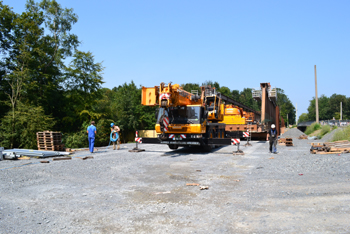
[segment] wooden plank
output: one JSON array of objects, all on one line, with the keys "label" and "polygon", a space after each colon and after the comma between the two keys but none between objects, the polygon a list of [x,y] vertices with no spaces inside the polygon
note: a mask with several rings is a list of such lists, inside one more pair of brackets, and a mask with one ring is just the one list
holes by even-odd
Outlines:
[{"label": "wooden plank", "polygon": [[43,147],[43,148],[47,147],[48,148],[53,148],[55,147],[58,148],[56,147],[60,148],[58,147],[64,148],[64,144],[53,144],[49,143],[45,144],[39,143],[36,145],[39,147]]},{"label": "wooden plank", "polygon": [[330,147],[347,148],[350,147],[350,144],[325,144],[325,146]]},{"label": "wooden plank", "polygon": [[331,152],[340,151],[350,151],[350,147],[346,148],[341,148],[331,147],[329,151]]},{"label": "wooden plank", "polygon": [[199,186],[201,184],[195,183],[186,183],[186,186]]},{"label": "wooden plank", "polygon": [[55,158],[51,159],[54,161],[65,160],[70,160],[73,158],[69,157],[63,157],[59,158]]},{"label": "wooden plank", "polygon": [[319,151],[315,153],[318,154],[338,154],[343,152],[329,152]]}]

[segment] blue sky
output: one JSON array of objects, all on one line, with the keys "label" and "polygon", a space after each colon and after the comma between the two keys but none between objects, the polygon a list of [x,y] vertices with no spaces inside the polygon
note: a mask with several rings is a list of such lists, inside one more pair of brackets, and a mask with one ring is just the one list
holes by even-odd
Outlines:
[{"label": "blue sky", "polygon": [[[112,0],[58,0],[62,7],[73,8],[79,19],[72,30],[82,42],[80,50],[93,52],[96,62],[103,62],[105,87],[111,88],[133,80],[137,86],[155,86],[162,82],[185,83],[202,83],[209,80],[216,81],[222,86],[241,91],[245,88],[259,88],[261,82],[270,82],[273,87],[282,88],[293,104],[298,106],[298,116],[302,113],[306,113],[309,102],[315,95],[314,86],[314,65],[317,65],[318,93],[330,96],[335,93],[349,96],[350,28],[350,0],[326,1],[309,1],[305,0],[281,1],[258,0],[242,1],[176,0],[142,1],[126,0],[122,1]],[[10,5],[16,13],[24,12],[25,0],[3,0],[4,4]]]}]

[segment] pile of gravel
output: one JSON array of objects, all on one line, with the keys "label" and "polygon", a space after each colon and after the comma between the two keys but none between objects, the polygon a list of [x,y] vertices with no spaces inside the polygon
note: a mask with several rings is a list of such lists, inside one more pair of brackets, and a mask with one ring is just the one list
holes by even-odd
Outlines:
[{"label": "pile of gravel", "polygon": [[322,137],[321,141],[324,142],[331,142],[335,133],[335,132],[343,130],[341,129],[343,128],[339,128],[335,129],[331,131]]},{"label": "pile of gravel", "polygon": [[290,129],[280,136],[283,138],[297,138],[301,136],[302,135],[306,135],[303,132],[296,128],[291,128],[293,129]]}]

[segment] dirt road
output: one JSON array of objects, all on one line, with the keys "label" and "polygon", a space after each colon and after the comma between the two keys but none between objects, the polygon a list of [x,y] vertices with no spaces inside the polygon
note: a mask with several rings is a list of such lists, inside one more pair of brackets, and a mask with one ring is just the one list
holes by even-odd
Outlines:
[{"label": "dirt road", "polygon": [[[309,155],[310,141],[294,139],[294,147],[279,146],[277,155],[268,153],[268,142],[252,142],[253,146],[241,147],[246,154],[242,156],[234,156],[231,152],[237,148],[232,146],[215,149],[210,153],[202,152],[197,149],[180,149],[173,151],[162,145],[139,145],[147,151],[139,153],[128,152],[135,144],[124,144],[119,151],[100,149],[99,153],[93,154],[94,159],[83,160],[77,157],[90,155],[85,151],[74,155],[73,160],[61,161],[53,161],[43,164],[37,159],[0,162],[0,227],[1,233],[348,233],[350,229],[350,155]],[[187,183],[199,184],[200,186],[188,186]],[[201,186],[208,186],[208,189],[200,190]]]}]

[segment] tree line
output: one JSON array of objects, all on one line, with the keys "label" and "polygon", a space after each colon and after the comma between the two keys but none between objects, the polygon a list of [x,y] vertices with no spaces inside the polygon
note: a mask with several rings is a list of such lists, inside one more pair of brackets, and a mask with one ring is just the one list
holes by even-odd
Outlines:
[{"label": "tree line", "polygon": [[[86,129],[93,119],[96,123],[97,131],[96,146],[102,146],[108,144],[110,131],[110,123],[113,122],[121,128],[122,141],[126,142],[134,137],[135,130],[148,129],[154,129],[155,121],[155,107],[141,106],[141,87],[137,87],[133,81],[110,89],[102,87],[103,83],[102,73],[104,69],[102,63],[96,62],[93,53],[79,50],[80,41],[77,36],[70,31],[79,18],[72,9],[64,8],[55,0],[43,0],[39,2],[28,0],[26,4],[25,11],[20,14],[13,12],[11,7],[0,2],[0,129],[0,145],[6,148],[22,148],[35,149],[37,145],[36,132],[49,130],[62,132],[65,145],[70,148],[87,147]],[[221,86],[216,82],[206,81],[202,85],[210,85],[222,93],[256,110],[260,110],[260,104],[252,98],[251,89],[246,88],[242,91],[232,90],[225,86]],[[283,118],[288,114],[295,113],[295,109],[282,89],[278,91],[278,100]],[[199,84],[188,83],[182,85],[186,91],[200,90]]]},{"label": "tree line", "polygon": [[[350,119],[350,97],[346,97],[345,95],[334,94],[329,97],[322,95],[318,98],[319,120],[330,120],[334,119],[339,120],[341,112],[340,111],[342,104],[342,119]],[[315,97],[310,101],[307,113],[304,113],[299,116],[298,123],[309,121],[316,121],[316,104]]]}]

